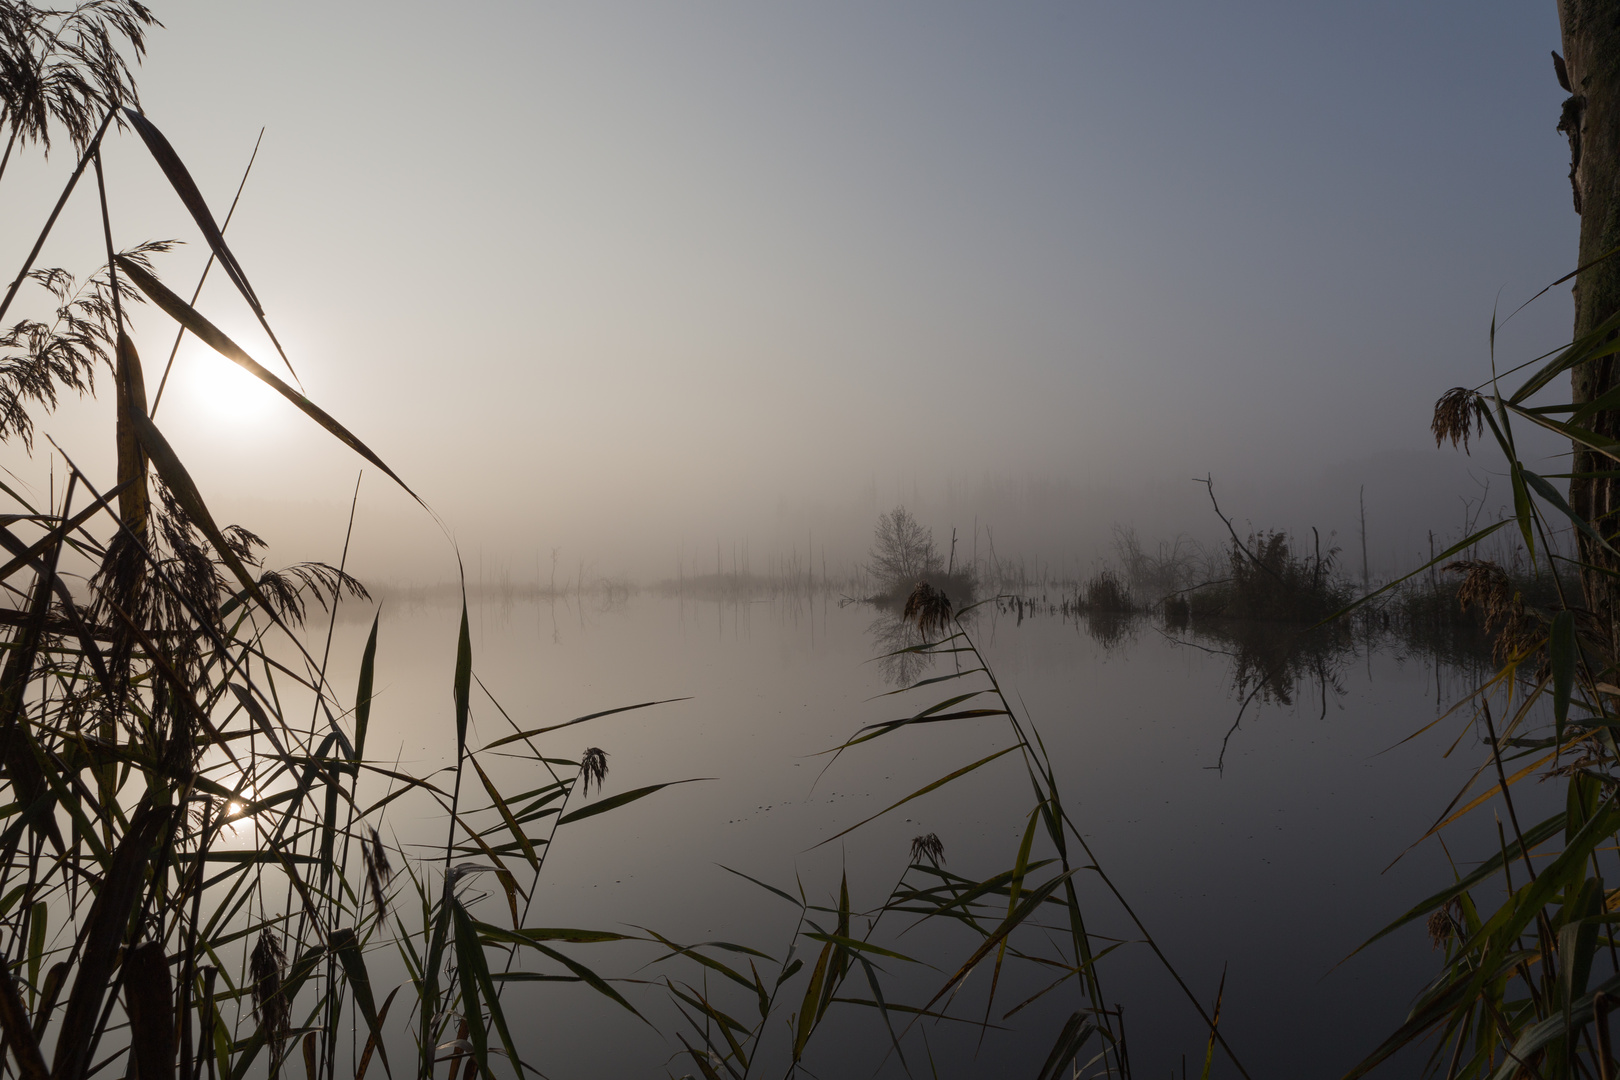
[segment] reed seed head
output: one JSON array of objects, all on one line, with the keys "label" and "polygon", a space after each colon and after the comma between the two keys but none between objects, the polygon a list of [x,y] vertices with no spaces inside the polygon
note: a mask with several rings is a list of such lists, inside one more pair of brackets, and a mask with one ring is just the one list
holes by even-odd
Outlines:
[{"label": "reed seed head", "polygon": [[1494,562],[1487,560],[1461,560],[1447,565],[1446,569],[1466,575],[1457,593],[1459,605],[1465,611],[1476,605],[1483,614],[1486,634],[1494,633],[1493,658],[1498,665],[1526,657],[1538,647],[1545,637],[1544,625],[1525,612],[1523,596],[1514,586],[1506,571]]},{"label": "reed seed head", "polygon": [[937,866],[944,862],[943,843],[935,832],[913,837],[911,844],[911,859],[913,863],[920,862],[924,857]]},{"label": "reed seed head", "polygon": [[1431,914],[1427,922],[1427,929],[1432,948],[1439,948],[1450,943],[1457,935],[1461,913],[1460,903],[1453,899]]},{"label": "reed seed head", "polygon": [[1446,570],[1466,575],[1456,594],[1461,610],[1466,611],[1472,606],[1478,606],[1485,618],[1485,629],[1489,633],[1499,624],[1506,624],[1522,613],[1522,600],[1514,589],[1511,580],[1501,566],[1491,560],[1460,560],[1446,565]]},{"label": "reed seed head", "polygon": [[388,911],[387,899],[384,887],[391,878],[392,868],[387,856],[386,851],[375,828],[367,826],[371,837],[369,843],[363,837],[361,844],[363,860],[365,864],[368,882],[379,918],[385,917]]},{"label": "reed seed head", "polygon": [[607,753],[600,748],[590,747],[585,750],[580,763],[580,772],[584,786],[584,795],[588,797],[593,779],[599,793],[608,772]]},{"label": "reed seed head", "polygon": [[1467,454],[1470,436],[1477,436],[1483,429],[1482,404],[1472,390],[1462,387],[1455,387],[1443,394],[1436,403],[1431,429],[1438,448],[1446,439],[1450,440],[1454,448],[1460,443]]},{"label": "reed seed head", "polygon": [[903,618],[907,621],[914,622],[924,635],[944,631],[950,624],[953,615],[951,604],[945,594],[934,588],[926,581],[919,581],[908,598],[903,613]]},{"label": "reed seed head", "polygon": [[261,932],[250,958],[251,991],[254,1009],[278,1060],[282,1041],[288,1029],[289,1005],[281,991],[285,968],[285,956],[279,940],[271,931]]},{"label": "reed seed head", "polygon": [[387,856],[385,848],[376,829],[368,826],[373,856],[378,874],[385,884],[391,879],[392,868]]}]

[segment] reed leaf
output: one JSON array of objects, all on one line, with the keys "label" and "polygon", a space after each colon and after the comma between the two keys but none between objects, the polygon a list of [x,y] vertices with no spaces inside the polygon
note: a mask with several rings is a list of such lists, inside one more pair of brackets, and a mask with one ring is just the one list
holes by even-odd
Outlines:
[{"label": "reed leaf", "polygon": [[1058,886],[1079,871],[1072,868],[1056,876],[1029,893],[1014,911],[997,927],[927,1003],[925,1008],[931,1008],[943,997],[961,983],[975,966],[1031,915]]},{"label": "reed leaf", "polygon": [[420,504],[422,500],[381,458],[343,425],[309,400],[304,394],[290,386],[256,362],[232,340],[192,307],[132,260],[119,256],[118,266],[154,303],[206,344],[274,389],[334,437],[380,469]]},{"label": "reed leaf", "polygon": [[146,942],[127,951],[123,963],[123,981],[130,1027],[131,1051],[141,1080],[174,1080],[176,1046],[174,1001],[167,960],[160,942]]},{"label": "reed leaf", "polygon": [[1615,312],[1588,333],[1577,339],[1521,384],[1508,401],[1510,405],[1520,405],[1560,375],[1584,362],[1612,354],[1620,349],[1620,342],[1610,338],[1613,333],[1620,325],[1620,312]]},{"label": "reed leaf", "polygon": [[364,759],[364,751],[369,725],[373,694],[378,631],[381,610],[380,606],[374,616],[371,628],[363,651],[355,700],[354,714],[355,718],[354,761],[358,763]]},{"label": "reed leaf", "polygon": [[1574,632],[1574,614],[1566,609],[1555,615],[1550,626],[1548,647],[1552,670],[1553,688],[1553,704],[1555,723],[1555,743],[1562,744],[1575,677],[1577,648]]},{"label": "reed leaf", "polygon": [[827,979],[829,962],[836,946],[829,942],[823,945],[806,988],[798,1014],[794,1040],[792,1061],[799,1061],[820,1018],[818,1006],[822,1003],[823,989]]},{"label": "reed leaf", "polygon": [[911,801],[953,781],[1007,754],[1020,749],[1017,744],[993,753],[946,775],[915,791],[873,815],[812,846],[811,850],[836,840]]},{"label": "reed leaf", "polygon": [[485,745],[483,749],[487,751],[515,742],[530,739],[547,733],[587,722],[596,719],[625,712],[638,710],[675,702],[690,700],[688,696],[646,702],[601,711],[581,716],[565,722],[544,727],[517,732],[503,737]]},{"label": "reed leaf", "polygon": [[1058,1080],[1071,1065],[1089,1037],[1096,1032],[1096,1025],[1076,1011],[1067,1019],[1037,1075],[1037,1080]]},{"label": "reed leaf", "polygon": [[329,938],[329,947],[341,963],[346,979],[346,986],[367,1025],[368,1043],[374,1042],[379,1053],[386,1073],[391,1076],[387,1061],[386,1044],[382,1036],[383,1015],[376,1008],[369,975],[357,935],[353,929],[345,928],[333,932]]},{"label": "reed leaf", "polygon": [[[375,1029],[369,1034],[356,1067],[354,1080],[363,1080],[368,1069],[372,1057],[382,1046],[381,1032],[392,1004],[401,987],[397,986],[389,993],[377,1015],[377,1023]],[[387,1067],[384,1057],[385,1073]]]},{"label": "reed leaf", "polygon": [[620,994],[592,970],[563,953],[548,946],[540,939],[504,930],[490,924],[479,922],[476,926],[477,931],[484,939],[492,941],[505,941],[535,950],[565,966],[579,979],[645,1022],[645,1018]]},{"label": "reed leaf", "polygon": [[50,1073],[43,1058],[37,1038],[29,1025],[27,1011],[10,970],[9,964],[0,959],[0,1028],[23,1080],[48,1080]]},{"label": "reed leaf", "polygon": [[651,785],[639,788],[610,797],[569,812],[559,819],[559,825],[571,823],[604,813],[638,800],[666,788],[689,783],[710,781],[717,778],[709,777],[700,777]]},{"label": "reed leaf", "polygon": [[470,713],[470,685],[472,670],[472,654],[466,597],[463,589],[460,625],[458,635],[453,687],[456,733],[456,753],[458,764],[465,752],[467,727]]},{"label": "reed leaf", "polygon": [[476,759],[475,755],[468,755],[468,762],[472,764],[493,804],[516,843],[533,869],[538,873],[540,869],[540,861],[532,844],[515,818],[502,796]]}]

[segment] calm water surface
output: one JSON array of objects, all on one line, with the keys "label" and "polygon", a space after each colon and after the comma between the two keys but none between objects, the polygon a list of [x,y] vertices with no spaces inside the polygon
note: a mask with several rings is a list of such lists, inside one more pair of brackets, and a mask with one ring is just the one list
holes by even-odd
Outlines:
[{"label": "calm water surface", "polygon": [[[1420,837],[1481,761],[1477,743],[1458,718],[1397,746],[1438,714],[1437,701],[1463,688],[1461,678],[1387,646],[1344,658],[1329,684],[1296,687],[1291,704],[1256,696],[1231,730],[1247,690],[1235,686],[1231,657],[1173,640],[1140,622],[1106,648],[1070,621],[985,610],[972,627],[1010,697],[1035,722],[1053,755],[1067,803],[1096,856],[1207,1008],[1225,971],[1222,1029],[1253,1077],[1338,1076],[1394,1027],[1439,960],[1415,926],[1340,964],[1371,933],[1452,876],[1433,841],[1390,863]],[[937,832],[952,870],[980,879],[1012,866],[1031,801],[1021,764],[1011,755],[831,844],[815,845],[940,776],[1009,744],[1002,719],[912,728],[831,758],[825,752],[866,724],[910,714],[932,697],[890,697],[871,608],[809,601],[700,602],[642,593],[617,602],[473,603],[475,670],[493,698],[525,729],[652,698],[688,699],[595,721],[545,737],[546,751],[574,758],[589,745],[609,752],[608,795],[659,781],[705,778],[564,829],[547,864],[528,924],[621,930],[644,925],[683,943],[723,938],[781,956],[793,933],[795,909],[722,866],[831,904],[846,872],[856,909],[879,906],[906,865],[912,836]],[[660,1076],[692,1071],[673,1059],[677,1021],[658,987],[626,984],[626,992],[665,1032],[661,1035],[578,984],[514,985],[507,1000],[529,1060],[553,1077]],[[383,607],[370,757],[394,756],[419,775],[446,764],[454,750],[450,690],[458,610],[389,600]],[[1133,1070],[1140,1078],[1199,1071],[1207,1033],[1149,949],[1132,942],[1102,961],[1106,997],[1123,1005]],[[930,1027],[927,1045],[942,1076],[1034,1075],[1074,1000],[1052,994],[983,1040],[969,1024]],[[819,1076],[902,1075],[875,1012],[837,1005],[806,1059]],[[608,945],[580,953],[604,972],[636,979],[699,978],[693,966],[643,965],[653,956],[639,945]],[[951,972],[976,943],[926,926],[900,940],[913,954]],[[370,615],[354,606],[341,618],[334,650],[337,686],[351,685]],[[1083,884],[1093,933],[1134,941],[1139,936],[1092,874]],[[946,975],[893,963],[889,999],[925,1003]],[[383,824],[407,849],[430,836],[424,809],[394,805]],[[475,747],[512,731],[487,695],[474,699]],[[998,991],[998,1015],[1045,983],[1017,974]],[[1460,860],[1495,841],[1483,822],[1451,843]],[[540,783],[492,756],[497,783],[511,791]],[[980,1017],[987,972],[973,975],[960,1012]],[[484,917],[505,922],[498,888]]]}]

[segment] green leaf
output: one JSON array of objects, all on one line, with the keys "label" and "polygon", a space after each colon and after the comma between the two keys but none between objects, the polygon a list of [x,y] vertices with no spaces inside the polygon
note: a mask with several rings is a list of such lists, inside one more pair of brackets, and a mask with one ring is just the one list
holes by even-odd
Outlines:
[{"label": "green leaf", "polygon": [[1578,529],[1585,534],[1603,549],[1615,554],[1620,555],[1581,515],[1576,514],[1559,492],[1542,477],[1527,470],[1520,469],[1525,481],[1539,495],[1561,513]]},{"label": "green leaf", "polygon": [[469,755],[467,760],[472,763],[486,791],[514,839],[533,869],[538,872],[540,868],[540,861],[531,842],[515,819],[506,802],[477,761],[475,756]]},{"label": "green leaf", "polygon": [[357,763],[362,760],[369,723],[373,692],[376,652],[380,614],[380,606],[375,615],[362,658],[355,702],[355,730],[354,759]]},{"label": "green leaf", "polygon": [[263,316],[263,309],[239,264],[229,249],[202,196],[188,170],[163,134],[145,116],[131,108],[124,108],[124,112],[200,229],[221,266],[257,315]]},{"label": "green leaf", "polygon": [[1532,413],[1517,407],[1509,406],[1513,411],[1539,426],[1569,438],[1574,442],[1616,461],[1620,461],[1620,442],[1578,425],[1560,422],[1539,414]]},{"label": "green leaf", "polygon": [[347,982],[378,1051],[386,1072],[391,1076],[379,1016],[376,1008],[368,972],[354,929],[344,928],[331,933],[329,944],[340,960]]},{"label": "green leaf", "polygon": [[996,928],[924,1007],[931,1008],[943,997],[967,977],[971,970],[1004,940],[1036,910],[1056,888],[1079,871],[1075,868],[1063,872],[1029,893],[1016,909]]},{"label": "green leaf", "polygon": [[[1562,373],[1582,362],[1592,359],[1602,351],[1606,354],[1620,347],[1620,343],[1605,341],[1616,328],[1620,328],[1620,311],[1617,311],[1587,334],[1576,340],[1528,379],[1509,399],[1509,404],[1518,405],[1527,399]],[[1606,350],[1602,349],[1605,344],[1611,346]]]},{"label": "green leaf", "polygon": [[1549,645],[1554,693],[1555,739],[1562,745],[1576,669],[1576,649],[1573,612],[1566,610],[1557,613],[1552,620],[1549,637]]},{"label": "green leaf", "polygon": [[[782,890],[734,869],[721,864],[720,868],[727,871],[777,895],[797,907],[804,908],[803,902]],[[0,915],[4,909],[0,907]]]},{"label": "green leaf", "polygon": [[562,723],[515,733],[496,740],[486,745],[483,750],[491,750],[510,743],[527,739],[599,718],[629,711],[643,709],[662,704],[690,700],[689,696],[640,703],[588,714]]},{"label": "green leaf", "polygon": [[477,975],[482,968],[486,981],[488,976],[486,960],[472,921],[458,899],[452,893],[450,900],[454,929],[454,944],[457,962],[457,973],[461,986],[461,1014],[468,1026],[474,1049],[474,1057],[482,1076],[492,1076],[488,1066],[488,1042],[480,996],[480,981]]},{"label": "green leaf", "polygon": [[247,302],[288,369],[297,378],[296,373],[269,324],[260,301],[248,281],[242,268],[225,243],[222,229],[216,224],[190,174],[162,133],[143,115],[127,107],[123,111],[141,137],[173,188],[192,216],[221,266]]},{"label": "green leaf", "polygon": [[453,691],[454,695],[457,742],[457,756],[458,762],[465,751],[467,727],[470,709],[470,686],[472,667],[472,653],[466,595],[463,587],[461,618],[458,639]]},{"label": "green leaf", "polygon": [[519,935],[532,941],[563,941],[573,943],[593,943],[626,940],[634,940],[633,936],[612,932],[573,928],[527,927],[515,932]]},{"label": "green leaf", "polygon": [[1058,1080],[1073,1061],[1085,1042],[1096,1029],[1091,1021],[1083,1019],[1079,1012],[1075,1012],[1066,1021],[1046,1060],[1037,1076],[1037,1080]]},{"label": "green leaf", "polygon": [[44,900],[34,903],[30,914],[29,937],[27,951],[27,963],[30,1001],[32,1001],[39,985],[39,974],[46,936],[48,909],[47,904]]},{"label": "green leaf", "polygon": [[821,951],[808,984],[798,1016],[793,1052],[793,1062],[800,1059],[819,1018],[817,1014],[830,958],[835,946],[829,941]]},{"label": "green leaf", "polygon": [[533,947],[567,967],[579,978],[598,992],[614,1001],[646,1023],[645,1019],[628,1001],[592,970],[562,953],[540,944],[534,942]]},{"label": "green leaf", "polygon": [[912,800],[930,792],[998,758],[1021,748],[1020,745],[1014,745],[993,753],[932,782],[869,817],[815,845],[810,850],[822,846],[845,835],[886,814]]},{"label": "green leaf", "polygon": [[1402,584],[1483,540],[1490,535],[1508,525],[1515,519],[1505,518],[1473,533],[1434,557],[1428,562],[1406,574],[1363,596],[1323,619],[1314,626],[1320,626],[1332,623],[1379,596],[1397,588]]},{"label": "green leaf", "polygon": [[1533,526],[1533,510],[1528,494],[1523,471],[1517,460],[1511,460],[1510,474],[1514,503],[1515,514],[1532,566],[1535,562],[1535,546]]},{"label": "green leaf", "polygon": [[805,932],[804,937],[834,944],[853,951],[867,952],[913,963],[923,963],[916,959],[846,935],[811,932]]},{"label": "green leaf", "polygon": [[701,777],[647,786],[636,789],[593,803],[564,815],[559,821],[559,825],[570,823],[606,812],[640,799],[665,788],[682,784],[716,779],[711,777]]},{"label": "green leaf", "polygon": [[1565,813],[1559,813],[1524,831],[1524,845],[1522,849],[1517,841],[1510,841],[1505,851],[1493,855],[1467,875],[1455,883],[1426,898],[1370,938],[1349,955],[1351,956],[1403,926],[1425,916],[1489,878],[1500,870],[1505,860],[1510,862],[1521,858],[1525,850],[1531,851],[1555,836],[1568,820]]}]

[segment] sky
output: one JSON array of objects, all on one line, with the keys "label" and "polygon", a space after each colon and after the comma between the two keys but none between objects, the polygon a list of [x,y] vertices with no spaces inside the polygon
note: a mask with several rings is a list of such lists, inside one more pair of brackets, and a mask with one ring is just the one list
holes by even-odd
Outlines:
[{"label": "sky", "polygon": [[[1195,477],[1210,476],[1238,523],[1350,534],[1364,490],[1373,560],[1384,573],[1411,562],[1426,531],[1455,532],[1469,500],[1503,493],[1497,459],[1434,448],[1427,423],[1440,392],[1488,376],[1490,322],[1572,268],[1577,234],[1549,51],[1559,44],[1551,7],[1507,2],[891,4],[217,4],[158,0],[150,52],[139,72],[142,101],[222,218],[262,127],[264,138],[228,235],[309,395],[374,448],[433,507],[445,531],[372,468],[360,484],[353,564],[383,579],[449,580],[456,555],[526,582],[561,564],[652,579],[741,544],[755,564],[809,547],[837,567],[860,558],[877,513],[903,501],[940,535],[995,527],[998,547],[1053,567],[1092,565],[1118,524],[1153,538],[1222,532]],[[203,346],[184,343],[157,418],[220,516],[270,539],[273,558],[337,558],[361,461]],[[156,263],[160,276],[189,296],[207,249],[137,139],[126,132],[105,153],[115,243],[174,237],[188,243]],[[74,162],[61,147],[16,161],[1,185],[0,259],[18,263]],[[85,466],[112,471],[107,394],[67,404],[39,425]],[[1516,364],[1567,339],[1571,304],[1561,288],[1507,323],[1496,356]],[[89,184],[75,196],[41,261],[86,273],[99,264],[99,222]],[[276,356],[241,299],[213,273],[198,306],[267,366]],[[148,311],[135,324],[151,387],[173,343],[174,324]],[[4,464],[39,485],[50,466],[45,442],[30,460],[13,444]]]}]

